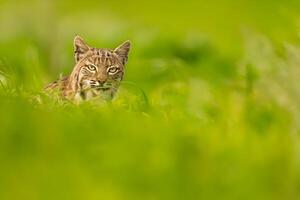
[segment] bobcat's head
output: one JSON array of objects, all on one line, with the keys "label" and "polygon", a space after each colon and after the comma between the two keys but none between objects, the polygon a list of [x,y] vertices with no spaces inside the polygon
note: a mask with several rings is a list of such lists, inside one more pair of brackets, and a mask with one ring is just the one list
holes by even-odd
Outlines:
[{"label": "bobcat's head", "polygon": [[75,60],[76,64],[70,76],[70,86],[77,96],[84,100],[94,97],[99,96],[105,99],[112,99],[118,88],[123,77],[125,68],[125,64],[127,61],[131,43],[128,40],[115,49],[109,49],[97,48],[91,47],[84,42],[83,39],[78,36],[76,36],[74,40],[74,51]]}]

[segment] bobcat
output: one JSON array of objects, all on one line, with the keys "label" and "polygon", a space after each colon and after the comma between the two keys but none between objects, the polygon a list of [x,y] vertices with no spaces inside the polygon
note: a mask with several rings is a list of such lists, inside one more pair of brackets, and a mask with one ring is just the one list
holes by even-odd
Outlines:
[{"label": "bobcat", "polygon": [[74,47],[75,65],[70,75],[63,77],[58,80],[53,82],[46,86],[45,90],[48,92],[58,91],[61,97],[65,99],[78,102],[98,97],[105,100],[112,100],[116,93],[123,78],[126,63],[128,59],[128,55],[131,45],[130,41],[126,41],[114,50],[108,49],[89,47],[80,36],[76,36],[74,40]]}]

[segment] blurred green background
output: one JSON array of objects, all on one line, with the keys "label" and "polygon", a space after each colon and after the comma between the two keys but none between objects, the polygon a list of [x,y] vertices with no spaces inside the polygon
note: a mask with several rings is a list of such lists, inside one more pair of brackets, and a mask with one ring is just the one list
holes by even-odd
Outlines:
[{"label": "blurred green background", "polygon": [[[130,0],[126,1],[16,0],[0,1],[0,200],[29,199],[57,200],[62,199],[148,200],[242,199],[300,199],[300,91],[299,87],[300,67],[300,2],[296,0],[228,0],[144,1]],[[68,74],[74,65],[72,40],[77,33],[92,46],[113,48],[128,39],[133,43],[126,69],[125,79],[115,100],[111,103],[89,102],[77,105],[52,100],[42,94],[42,88],[61,74]]]}]

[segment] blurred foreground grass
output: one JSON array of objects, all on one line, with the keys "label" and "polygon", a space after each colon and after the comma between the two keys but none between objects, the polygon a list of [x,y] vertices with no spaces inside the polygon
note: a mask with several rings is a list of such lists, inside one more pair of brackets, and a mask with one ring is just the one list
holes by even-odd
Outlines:
[{"label": "blurred foreground grass", "polygon": [[[15,199],[103,199],[107,200],[162,199],[300,199],[300,112],[300,93],[298,80],[300,76],[300,47],[296,36],[299,5],[296,1],[213,1],[209,3],[202,1],[189,1],[173,3],[169,1],[140,4],[132,0],[122,4],[115,2],[31,1],[22,2],[16,1],[0,1],[0,200]],[[50,100],[40,93],[44,85],[58,77],[60,73],[69,73],[73,66],[72,39],[75,34],[81,34],[92,46],[112,48],[125,39],[130,39],[133,44],[124,82],[117,97],[112,103],[88,102],[78,106]]]}]

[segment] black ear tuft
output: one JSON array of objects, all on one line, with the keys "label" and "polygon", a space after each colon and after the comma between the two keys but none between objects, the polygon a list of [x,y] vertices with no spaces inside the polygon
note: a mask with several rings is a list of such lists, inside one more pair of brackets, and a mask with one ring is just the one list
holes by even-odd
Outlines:
[{"label": "black ear tuft", "polygon": [[74,39],[74,55],[76,63],[83,58],[83,56],[90,48],[84,41],[81,37],[77,35]]},{"label": "black ear tuft", "polygon": [[126,61],[127,63],[128,58],[128,54],[130,50],[131,44],[131,42],[130,41],[126,41],[115,49],[114,52],[115,53],[117,54],[122,64],[125,65]]}]

